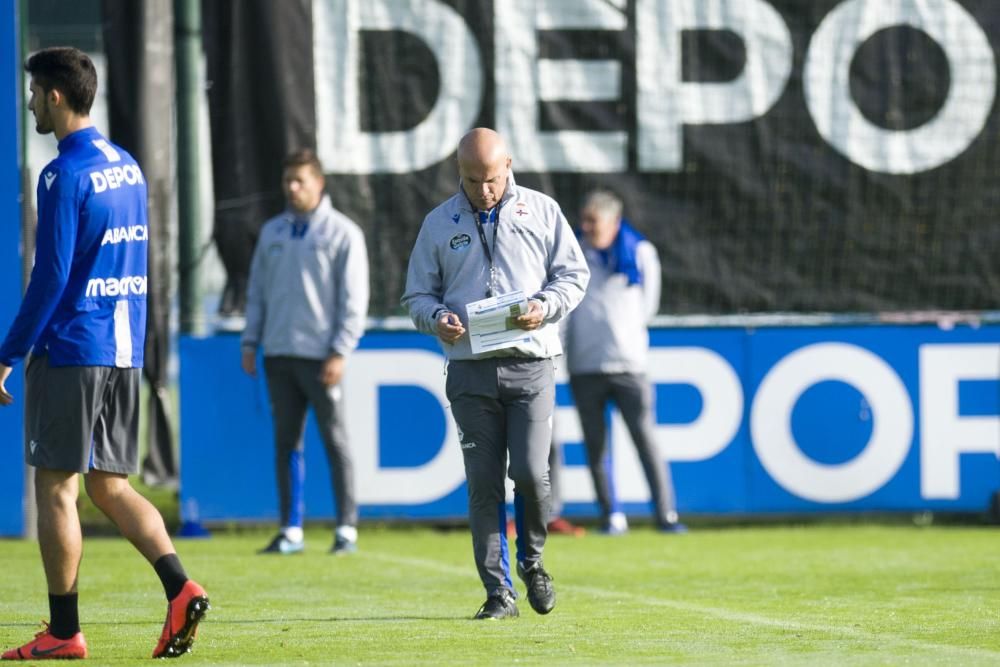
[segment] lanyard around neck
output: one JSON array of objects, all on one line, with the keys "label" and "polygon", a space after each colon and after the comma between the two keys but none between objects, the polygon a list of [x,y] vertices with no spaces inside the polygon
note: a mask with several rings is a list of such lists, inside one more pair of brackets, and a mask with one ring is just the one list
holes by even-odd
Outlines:
[{"label": "lanyard around neck", "polygon": [[499,225],[499,218],[500,204],[486,212],[474,209],[477,231],[486,256],[492,270],[494,264],[493,253],[487,241],[484,229],[484,223],[493,221],[493,240],[492,247],[495,252]]},{"label": "lanyard around neck", "polygon": [[[491,209],[487,211],[480,211],[471,201],[463,186],[462,190],[468,204],[474,214],[476,226],[480,241],[489,264],[489,278],[486,296],[491,297],[498,287],[498,278],[494,260],[494,253],[497,249],[497,240],[499,225],[499,218],[503,203],[503,198]],[[494,225],[493,232],[493,250],[491,251],[483,226],[492,220]]]},{"label": "lanyard around neck", "polygon": [[[473,206],[472,209],[474,213],[477,230],[484,252],[489,263],[488,282],[486,293],[487,297],[493,296],[498,288],[498,274],[494,262],[494,253],[497,249],[497,239],[499,227],[499,218],[502,201],[488,211],[480,211]],[[484,224],[492,220],[493,224],[493,242],[491,251],[484,229]]]}]

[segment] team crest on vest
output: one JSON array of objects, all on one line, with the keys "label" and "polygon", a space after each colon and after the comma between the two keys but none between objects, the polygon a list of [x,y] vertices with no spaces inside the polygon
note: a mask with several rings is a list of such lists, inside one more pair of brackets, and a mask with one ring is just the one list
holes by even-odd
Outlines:
[{"label": "team crest on vest", "polygon": [[460,233],[452,237],[449,242],[450,247],[454,250],[460,250],[470,245],[471,241],[470,235],[464,233]]},{"label": "team crest on vest", "polygon": [[515,219],[521,219],[525,217],[531,215],[525,202],[519,200],[515,205],[515,210],[513,214],[515,217]]}]

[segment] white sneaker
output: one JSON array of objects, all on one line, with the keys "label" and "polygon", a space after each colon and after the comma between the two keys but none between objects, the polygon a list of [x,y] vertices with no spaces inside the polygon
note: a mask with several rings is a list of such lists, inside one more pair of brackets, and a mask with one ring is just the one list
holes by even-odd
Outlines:
[{"label": "white sneaker", "polygon": [[357,551],[357,542],[358,532],[356,527],[343,525],[345,526],[338,526],[335,533],[335,540],[330,552],[336,555],[344,555],[353,553]]},{"label": "white sneaker", "polygon": [[614,536],[623,535],[628,532],[628,522],[625,514],[621,512],[612,512],[609,516],[606,524],[603,529],[603,532],[608,535]]}]

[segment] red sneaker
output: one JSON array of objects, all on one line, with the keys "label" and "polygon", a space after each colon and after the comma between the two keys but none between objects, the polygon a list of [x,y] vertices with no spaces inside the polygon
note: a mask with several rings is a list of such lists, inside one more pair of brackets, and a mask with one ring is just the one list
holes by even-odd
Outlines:
[{"label": "red sneaker", "polygon": [[48,622],[42,621],[45,626],[44,630],[35,635],[35,639],[18,648],[9,650],[2,654],[2,660],[34,660],[57,659],[82,659],[87,657],[87,646],[82,632],[78,632],[69,639],[60,639],[51,635]]},{"label": "red sneaker", "polygon": [[573,524],[569,521],[561,517],[553,518],[547,525],[549,534],[558,534],[571,535],[577,537],[583,537],[586,533],[585,528]]},{"label": "red sneaker", "polygon": [[153,653],[152,658],[171,658],[178,657],[189,651],[194,640],[198,624],[210,608],[209,600],[203,588],[192,580],[188,580],[178,595],[169,601],[166,619],[159,641]]}]

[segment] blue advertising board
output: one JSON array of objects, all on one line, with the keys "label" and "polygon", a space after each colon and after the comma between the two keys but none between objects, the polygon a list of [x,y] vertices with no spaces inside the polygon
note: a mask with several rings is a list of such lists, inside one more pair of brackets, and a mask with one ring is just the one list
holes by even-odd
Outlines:
[{"label": "blue advertising board", "polygon": [[[797,513],[831,511],[984,511],[1000,484],[1000,327],[855,326],[819,327],[652,329],[648,377],[655,390],[657,438],[664,464],[670,467],[681,513]],[[445,362],[433,338],[412,332],[371,331],[351,359],[344,381],[344,396],[362,518],[459,519],[466,515],[466,489],[457,435],[444,394]],[[233,335],[181,340],[182,504],[185,519],[205,521],[272,521],[277,519],[272,436],[265,381],[240,372],[238,339]],[[567,516],[597,515],[576,415],[564,375],[558,378],[554,437],[562,452],[561,485]],[[649,513],[648,489],[621,417],[611,412],[609,433],[617,494],[628,514]],[[306,432],[307,518],[332,519],[334,507],[323,450],[311,418]]]},{"label": "blue advertising board", "polygon": [[[3,269],[0,294],[0,327],[7,327],[13,320],[21,299],[22,242],[20,233],[21,205],[21,154],[19,142],[20,122],[20,55],[18,37],[17,3],[13,0],[0,0],[0,90],[5,91],[0,98],[0,220],[4,221],[0,226],[0,265]],[[0,449],[0,536],[20,536],[25,529],[23,434],[23,390],[21,369],[16,367],[6,385],[17,401],[14,405],[0,411],[0,430],[4,435],[4,443]]]}]

